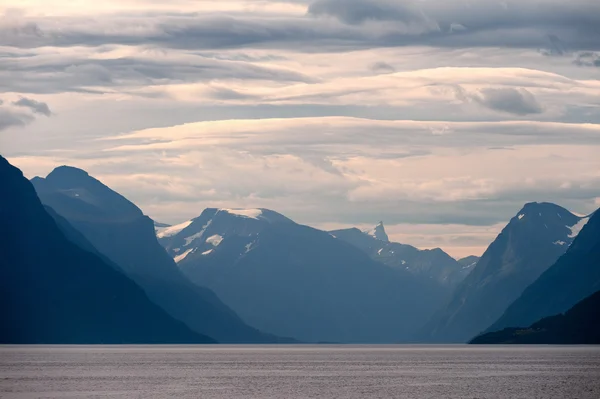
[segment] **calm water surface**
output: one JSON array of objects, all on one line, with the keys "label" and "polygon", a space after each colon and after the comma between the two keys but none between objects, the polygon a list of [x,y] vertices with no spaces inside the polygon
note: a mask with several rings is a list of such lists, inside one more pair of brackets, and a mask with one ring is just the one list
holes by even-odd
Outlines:
[{"label": "calm water surface", "polygon": [[542,347],[390,346],[166,346],[24,347],[0,347],[0,398],[291,398],[582,398],[600,398],[600,347]]}]

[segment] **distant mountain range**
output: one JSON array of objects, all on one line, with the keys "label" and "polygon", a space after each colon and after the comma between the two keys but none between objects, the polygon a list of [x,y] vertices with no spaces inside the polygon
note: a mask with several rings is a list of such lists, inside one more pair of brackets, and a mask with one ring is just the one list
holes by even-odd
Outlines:
[{"label": "distant mountain range", "polygon": [[94,253],[72,243],[70,239],[78,239],[91,250],[89,243],[83,243],[83,238],[63,219],[55,221],[40,202],[30,182],[21,173],[0,156],[0,181],[2,185],[0,200],[0,303],[0,343],[25,344],[75,344],[208,343],[215,342],[211,338],[195,333],[154,304],[139,287],[113,265]]},{"label": "distant mountain range", "polygon": [[365,231],[354,228],[326,232],[302,225],[269,209],[206,209],[196,218],[176,225],[154,222],[131,202],[82,170],[70,167],[58,167],[45,178],[37,177],[28,182],[19,170],[0,157],[0,175],[3,193],[0,199],[0,221],[3,227],[0,240],[0,343],[271,343],[322,342],[357,343],[438,342],[513,343],[598,343],[600,278],[600,211],[583,218],[551,203],[528,203],[514,216],[481,257],[472,256],[456,260],[440,249],[422,250],[409,245],[391,242],[382,222]]},{"label": "distant mountain range", "polygon": [[437,312],[421,331],[426,340],[432,342],[465,342],[483,331],[495,322],[521,293],[554,263],[567,250],[587,219],[575,215],[560,206],[548,203],[528,203],[510,221],[477,262],[473,270],[457,287],[448,303]]},{"label": "distant mountain range", "polygon": [[113,262],[144,289],[150,298],[175,318],[182,321],[195,331],[210,336],[223,343],[253,343],[290,342],[262,333],[247,325],[209,289],[191,283],[180,271],[173,260],[159,244],[156,238],[153,221],[142,213],[140,209],[121,195],[112,190],[80,169],[65,166],[54,169],[46,178],[35,177],[32,182],[41,201],[70,223],[74,227],[101,253]]},{"label": "distant mountain range", "polygon": [[305,342],[395,342],[406,341],[440,303],[440,295],[436,289],[437,285],[417,278],[403,268],[396,270],[373,260],[359,249],[328,233],[295,223],[281,214],[265,209],[206,209],[198,218],[158,231],[159,240],[190,280],[213,290],[248,323],[264,331],[279,335],[290,336]]},{"label": "distant mountain range", "polygon": [[363,231],[356,228],[330,231],[330,234],[353,245],[369,255],[372,259],[398,270],[404,270],[421,279],[428,280],[432,283],[439,285],[438,289],[440,293],[452,290],[456,285],[466,277],[476,262],[463,265],[439,248],[428,250],[420,250],[412,246],[393,242],[389,242],[383,223],[381,221],[373,230]]}]

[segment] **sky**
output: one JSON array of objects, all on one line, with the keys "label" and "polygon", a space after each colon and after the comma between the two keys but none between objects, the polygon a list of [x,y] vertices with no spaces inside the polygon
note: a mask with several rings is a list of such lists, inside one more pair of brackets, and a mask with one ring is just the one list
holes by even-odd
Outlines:
[{"label": "sky", "polygon": [[358,226],[365,229],[383,220],[391,239],[423,248],[441,247],[454,256],[479,255],[526,202],[552,201],[582,215],[600,208],[600,2],[596,0],[221,0],[217,1],[191,0],[3,0],[0,6],[0,153],[30,177],[48,174],[54,167],[66,164],[84,169],[134,202],[147,214],[159,222],[176,223],[198,216],[205,207],[261,207],[276,210],[301,223],[324,229]]}]

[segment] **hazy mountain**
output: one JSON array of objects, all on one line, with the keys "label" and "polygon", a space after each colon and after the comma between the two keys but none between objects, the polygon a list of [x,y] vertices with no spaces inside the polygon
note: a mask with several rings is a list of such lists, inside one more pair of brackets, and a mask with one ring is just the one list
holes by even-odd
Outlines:
[{"label": "hazy mountain", "polygon": [[364,233],[378,240],[380,240],[385,242],[389,242],[389,238],[386,232],[383,223],[381,221],[372,229],[364,231]]},{"label": "hazy mountain", "polygon": [[465,268],[469,269],[474,267],[477,263],[479,261],[480,257],[472,255],[457,260],[459,264]]},{"label": "hazy mountain", "polygon": [[[394,268],[407,271],[420,278],[431,280],[441,285],[440,300],[445,296],[447,289],[451,289],[458,283],[464,279],[470,270],[468,267],[464,267],[453,258],[438,248],[430,250],[420,250],[412,246],[398,243],[389,242],[382,221],[375,228],[369,231],[364,231],[354,228],[331,231],[330,234],[353,245],[369,255],[373,259]],[[382,236],[385,240],[376,238]]]},{"label": "hazy mountain", "polygon": [[53,209],[74,227],[101,253],[117,265],[143,288],[150,298],[174,317],[184,322],[195,331],[214,337],[220,342],[241,343],[256,343],[277,341],[274,337],[267,336],[248,326],[229,308],[222,303],[213,292],[190,282],[179,270],[173,260],[160,245],[156,239],[154,223],[135,205],[82,170],[65,166],[57,168],[44,179],[38,177],[31,179],[42,202]]},{"label": "hazy mountain", "polygon": [[360,250],[328,233],[297,224],[278,213],[264,209],[235,210],[231,209],[207,209],[197,218],[159,232],[160,241],[177,261],[180,268],[191,279],[212,289],[246,321],[265,331],[284,336],[289,336],[308,342],[395,342],[406,340],[434,309],[435,286],[422,283],[411,274],[403,270],[398,271],[372,260]]},{"label": "hazy mountain", "polygon": [[423,331],[433,342],[465,342],[491,325],[521,293],[560,257],[567,249],[576,235],[582,218],[574,215],[562,207],[548,203],[528,203],[508,224],[491,244],[463,282],[458,285],[449,303],[440,310],[425,327]]},{"label": "hazy mountain", "polygon": [[[170,343],[206,343],[215,341],[207,337],[194,333],[182,323],[172,318],[148,299],[143,290],[121,272],[87,249],[93,250],[90,244],[86,244],[87,248],[81,248],[69,241],[79,236],[63,218],[60,228],[43,207],[32,186],[17,168],[12,167],[4,158],[0,157],[0,178],[3,193],[0,197],[0,221],[2,228],[0,235],[0,343],[73,344]],[[69,239],[63,234],[62,229],[69,231]]]},{"label": "hazy mountain", "polygon": [[508,328],[495,332],[487,333],[477,337],[470,342],[474,344],[566,344],[593,345],[600,344],[600,290],[578,303],[564,314],[547,317],[526,328]]},{"label": "hazy mountain", "polygon": [[501,317],[486,331],[496,331],[508,327],[524,327],[544,317],[562,313],[566,311],[580,301],[600,289],[600,212],[596,212],[588,218],[582,218],[573,229],[575,234],[580,228],[581,230],[564,255],[560,257],[557,261],[523,292],[517,300],[511,304]]}]

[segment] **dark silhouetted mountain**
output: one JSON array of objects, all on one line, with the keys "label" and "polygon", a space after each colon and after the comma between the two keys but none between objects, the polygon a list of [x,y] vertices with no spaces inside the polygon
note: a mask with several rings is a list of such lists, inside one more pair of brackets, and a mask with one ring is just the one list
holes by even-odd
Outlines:
[{"label": "dark silhouetted mountain", "polygon": [[407,339],[435,308],[431,298],[436,296],[433,285],[424,284],[405,271],[397,271],[371,259],[357,248],[325,232],[298,224],[275,212],[264,209],[237,210],[231,209],[207,209],[197,218],[159,232],[160,241],[177,262],[181,270],[191,279],[212,289],[246,321],[264,331],[283,336],[291,336],[305,342],[398,342]]},{"label": "dark silhouetted mountain", "polygon": [[581,219],[560,206],[548,203],[528,203],[509,223],[487,249],[474,268],[462,283],[458,285],[448,304],[440,310],[424,328],[423,332],[434,342],[465,342],[483,331],[499,318],[509,305],[534,281],[555,262],[568,248],[577,232],[578,224]]},{"label": "dark silhouetted mountain", "polygon": [[555,344],[566,345],[570,344],[589,345],[600,344],[600,291],[599,291],[581,301],[564,314],[547,317],[533,324],[527,328],[508,328],[495,332],[487,333],[477,337],[470,342],[474,344]]},{"label": "dark silhouetted mountain", "polygon": [[563,313],[580,301],[600,289],[600,212],[597,211],[588,218],[582,218],[574,229],[574,233],[582,229],[564,255],[560,258],[521,294],[519,298],[511,304],[501,317],[486,331],[496,331],[508,327],[525,327],[536,321],[548,316]]},{"label": "dark silhouetted mountain", "polygon": [[216,338],[219,342],[230,343],[260,343],[277,342],[277,338],[266,335],[247,325],[210,290],[191,283],[179,270],[173,260],[160,245],[156,239],[154,222],[142,213],[138,207],[82,170],[66,166],[57,168],[44,179],[38,178],[31,179],[42,202],[64,218],[78,231],[102,254],[113,262],[144,289],[149,297],[175,318],[182,321],[195,331]]},{"label": "dark silhouetted mountain", "polygon": [[[458,283],[464,279],[470,270],[462,266],[453,258],[439,248],[428,250],[420,250],[412,246],[378,239],[368,231],[364,232],[356,228],[331,231],[330,234],[355,246],[367,254],[373,259],[398,270],[407,271],[420,278],[433,281],[440,286],[439,297],[441,301]],[[381,222],[370,232],[376,232],[381,237],[388,237]]]},{"label": "dark silhouetted mountain", "polygon": [[[3,193],[0,197],[0,222],[2,226],[0,237],[0,342],[26,344],[100,344],[169,343],[207,343],[214,342],[211,338],[195,333],[182,323],[174,319],[149,300],[143,290],[121,272],[93,253],[95,249],[87,242],[82,249],[70,240],[83,240],[82,236],[62,218],[60,227],[44,208],[31,184],[19,171],[0,156],[0,178]],[[66,237],[61,230],[67,230],[71,237]]]}]

